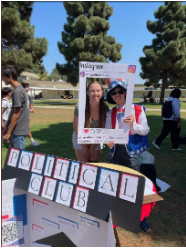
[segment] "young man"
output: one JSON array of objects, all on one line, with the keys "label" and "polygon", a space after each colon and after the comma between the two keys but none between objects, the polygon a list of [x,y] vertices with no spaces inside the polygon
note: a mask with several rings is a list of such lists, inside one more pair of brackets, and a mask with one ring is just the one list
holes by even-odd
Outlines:
[{"label": "young man", "polygon": [[[33,103],[32,98],[28,93],[29,89],[29,85],[28,83],[24,83],[24,82],[20,85],[22,85],[24,89],[27,94],[28,99],[29,103],[29,109],[30,113],[34,113]],[[40,144],[38,143],[34,140],[32,135],[30,126],[29,125],[30,131],[28,135],[28,136],[30,140],[32,145],[34,146],[38,146]]]},{"label": "young man", "polygon": [[9,116],[4,129],[3,130],[2,135],[4,139],[4,142],[10,142],[11,147],[19,149],[25,149],[25,138],[29,133],[29,104],[28,104],[26,92],[17,80],[17,75],[16,71],[13,66],[3,66],[2,69],[2,79],[5,83],[7,85],[11,85],[14,89],[12,93],[12,108],[10,112]]},{"label": "young man", "polygon": [[170,96],[167,100],[167,102],[172,102],[172,115],[168,118],[163,117],[163,127],[161,131],[161,133],[152,143],[155,148],[160,149],[160,146],[162,142],[167,136],[170,132],[171,136],[171,140],[172,146],[171,150],[182,151],[183,149],[179,147],[179,137],[181,130],[181,121],[180,110],[181,104],[179,99],[181,95],[181,90],[179,89],[174,89],[170,94]]},{"label": "young man", "polygon": [[2,118],[1,129],[3,130],[8,119],[8,118],[10,111],[10,106],[9,99],[11,98],[12,94],[12,89],[7,87],[6,87],[2,89],[2,98],[3,96],[2,101]]},{"label": "young man", "polygon": [[148,149],[149,145],[148,144],[148,134],[150,129],[148,125],[146,117],[143,106],[137,105],[132,104],[131,115],[126,117],[124,112],[125,110],[126,96],[127,92],[127,88],[125,83],[121,81],[115,81],[110,84],[109,91],[107,95],[107,102],[117,105],[107,113],[106,124],[106,128],[119,129],[123,129],[123,123],[128,123],[130,126],[130,131],[129,140],[128,144],[124,145],[118,144],[108,144],[110,148],[110,163],[124,165],[133,169],[140,172],[140,165],[138,157],[143,152]]},{"label": "young man", "polygon": [[[106,121],[106,128],[111,129],[123,129],[123,123],[128,123],[130,127],[129,140],[128,144],[119,144],[111,143],[107,144],[110,149],[110,163],[121,165],[131,168],[137,171],[140,171],[140,163],[138,158],[140,153],[148,149],[148,135],[150,128],[149,128],[143,106],[133,104],[131,110],[131,115],[125,117],[125,108],[127,89],[126,84],[122,81],[115,81],[110,84],[109,89],[107,96],[107,100],[109,103],[116,104],[116,107],[112,108],[107,114]],[[150,228],[146,218],[143,218],[140,223],[140,227],[142,231],[146,232],[150,231]]]}]

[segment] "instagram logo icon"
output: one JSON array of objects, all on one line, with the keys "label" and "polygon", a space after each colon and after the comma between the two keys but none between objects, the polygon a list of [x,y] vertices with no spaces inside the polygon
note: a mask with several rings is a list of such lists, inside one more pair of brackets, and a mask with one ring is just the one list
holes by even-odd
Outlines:
[{"label": "instagram logo icon", "polygon": [[128,68],[128,73],[135,73],[136,69],[136,66],[134,65],[129,65]]}]

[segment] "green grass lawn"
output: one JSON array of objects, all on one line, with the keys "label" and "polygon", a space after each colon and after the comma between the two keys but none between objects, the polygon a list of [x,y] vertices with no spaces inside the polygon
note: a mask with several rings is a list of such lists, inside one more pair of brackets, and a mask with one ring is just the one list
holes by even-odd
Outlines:
[{"label": "green grass lawn", "polygon": [[[151,227],[151,232],[147,234],[140,233],[135,235],[120,228],[117,228],[121,246],[181,246],[186,246],[186,165],[186,145],[181,145],[184,151],[171,151],[171,145],[169,136],[164,140],[161,146],[161,150],[158,150],[153,147],[151,143],[159,134],[162,127],[162,119],[159,112],[151,111],[147,111],[147,117],[150,128],[149,139],[150,148],[149,152],[155,156],[155,164],[158,178],[166,182],[172,186],[167,192],[161,194],[165,201],[157,202],[156,205],[149,218],[149,223]],[[31,128],[34,139],[41,144],[37,147],[32,147],[28,138],[26,140],[26,150],[30,151],[34,151],[76,160],[75,154],[72,146],[73,118],[73,110],[65,109],[47,109],[35,108],[35,113],[30,115],[31,119]],[[109,162],[109,152],[107,147],[105,147],[102,152],[100,162]],[[181,135],[186,135],[186,113],[182,113],[182,128]],[[7,151],[7,148],[3,142],[2,147],[2,166],[4,163]]]},{"label": "green grass lawn", "polygon": [[[56,99],[52,100],[35,100],[33,101],[34,105],[45,106],[74,106],[78,103],[78,99]],[[133,98],[133,102],[138,104],[143,105],[147,108],[151,108],[153,109],[157,108],[161,109],[161,105],[157,103],[141,103],[139,102],[139,98]],[[186,99],[182,98],[181,100],[180,98],[181,104],[181,109],[186,109]],[[109,107],[112,107],[116,105],[109,104],[108,103]]]},{"label": "green grass lawn", "polygon": [[65,105],[69,106],[67,105],[72,106],[70,105],[75,106],[77,104],[78,100],[76,99],[52,99],[54,100],[49,99],[47,100],[33,100],[33,104],[36,105],[43,106],[47,105],[45,106],[49,105],[53,106],[54,105],[56,106],[61,105]]}]

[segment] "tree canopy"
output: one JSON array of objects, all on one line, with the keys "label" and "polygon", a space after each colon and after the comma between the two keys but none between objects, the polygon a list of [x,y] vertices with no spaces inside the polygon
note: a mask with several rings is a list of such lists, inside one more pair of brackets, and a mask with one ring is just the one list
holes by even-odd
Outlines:
[{"label": "tree canopy", "polygon": [[54,68],[51,73],[48,77],[48,80],[51,81],[57,81],[61,78],[60,77],[59,73],[56,68]]},{"label": "tree canopy", "polygon": [[143,51],[146,57],[140,57],[139,62],[140,60],[142,72],[140,74],[141,78],[146,80],[145,85],[148,86],[152,85],[155,87],[159,87],[159,81],[162,80],[162,86],[160,99],[160,103],[163,103],[164,99],[165,86],[172,85],[178,87],[186,84],[186,18],[186,4],[182,4],[181,2],[175,2],[167,1],[157,9],[154,13],[154,15],[157,21],[147,21],[147,29],[157,37],[152,40],[152,44],[144,46]]},{"label": "tree canopy", "polygon": [[110,27],[108,19],[113,13],[113,8],[109,6],[107,2],[82,1],[72,2],[62,2],[68,14],[67,21],[64,25],[64,31],[62,31],[62,41],[58,43],[58,47],[61,54],[63,54],[67,62],[66,64],[61,64],[57,63],[56,67],[60,74],[67,76],[67,81],[73,85],[77,84],[79,79],[78,75],[79,69],[79,61],[106,62],[118,62],[121,58],[121,52],[122,45],[116,42],[115,38],[107,35],[107,31],[108,31]]},{"label": "tree canopy", "polygon": [[42,57],[46,55],[48,42],[45,38],[34,38],[34,26],[30,26],[30,19],[33,8],[33,2],[21,1],[15,2],[17,1],[6,1],[8,2],[3,1],[2,4],[2,65],[14,65],[18,74],[18,75],[27,68],[31,69],[38,65],[42,62]]}]

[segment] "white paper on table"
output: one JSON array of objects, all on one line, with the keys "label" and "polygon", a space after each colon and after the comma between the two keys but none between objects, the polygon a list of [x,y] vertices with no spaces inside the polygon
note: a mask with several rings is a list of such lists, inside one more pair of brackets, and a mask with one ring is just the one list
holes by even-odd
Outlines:
[{"label": "white paper on table", "polygon": [[160,193],[164,192],[170,188],[172,186],[163,181],[157,178],[156,181],[157,185],[162,189],[158,192]]},{"label": "white paper on table", "polygon": [[2,204],[2,216],[6,215],[13,216],[13,202],[8,203]]},{"label": "white paper on table", "polygon": [[153,184],[151,180],[149,178],[145,177],[145,183],[144,196],[149,195],[156,194],[153,190]]}]

